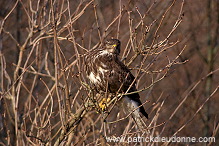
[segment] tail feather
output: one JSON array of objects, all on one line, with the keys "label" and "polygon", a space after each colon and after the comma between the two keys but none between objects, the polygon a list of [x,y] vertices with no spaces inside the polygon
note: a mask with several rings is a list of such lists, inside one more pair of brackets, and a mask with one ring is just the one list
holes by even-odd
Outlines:
[{"label": "tail feather", "polygon": [[132,109],[130,110],[134,110],[134,109],[138,108],[136,111],[140,112],[142,114],[148,119],[148,115],[145,110],[140,100],[140,97],[138,93],[134,94],[132,94],[128,96],[123,97],[126,98],[128,108]]},{"label": "tail feather", "polygon": [[[144,115],[147,119],[148,117],[148,115],[145,110],[141,103],[139,98],[131,98],[128,96],[124,96],[123,99],[123,104],[125,104],[125,106],[127,109],[129,113],[133,113],[131,115],[139,129],[141,130],[146,128],[147,127],[140,115],[140,113]],[[145,131],[148,133],[148,130]],[[131,97],[133,97],[132,95]]]},{"label": "tail feather", "polygon": [[[142,106],[139,108],[141,113],[148,119],[148,115],[145,110],[143,106]],[[143,103],[139,104],[142,105],[142,104]]]}]

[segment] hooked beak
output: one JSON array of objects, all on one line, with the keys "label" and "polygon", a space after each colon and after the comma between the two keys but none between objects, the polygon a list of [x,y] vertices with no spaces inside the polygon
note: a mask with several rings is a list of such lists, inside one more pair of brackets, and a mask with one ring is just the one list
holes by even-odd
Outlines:
[{"label": "hooked beak", "polygon": [[118,45],[114,44],[113,47],[116,47]]}]

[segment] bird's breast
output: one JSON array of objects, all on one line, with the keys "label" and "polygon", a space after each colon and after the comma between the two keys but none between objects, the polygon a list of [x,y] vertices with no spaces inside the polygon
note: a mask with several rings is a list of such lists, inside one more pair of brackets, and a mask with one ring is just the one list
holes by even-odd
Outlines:
[{"label": "bird's breast", "polygon": [[105,81],[105,79],[104,79],[107,75],[109,71],[109,70],[103,68],[99,66],[98,68],[97,66],[97,71],[94,71],[97,73],[91,72],[90,73],[88,76],[89,80],[94,83],[106,82]]},{"label": "bird's breast", "polygon": [[96,84],[96,83],[100,83],[101,81],[100,76],[97,74],[96,76],[93,72],[89,72],[91,73],[88,75],[89,80],[93,83]]},{"label": "bird's breast", "polygon": [[99,73],[103,75],[103,76],[110,70],[105,69],[101,67],[98,67],[98,69]]}]

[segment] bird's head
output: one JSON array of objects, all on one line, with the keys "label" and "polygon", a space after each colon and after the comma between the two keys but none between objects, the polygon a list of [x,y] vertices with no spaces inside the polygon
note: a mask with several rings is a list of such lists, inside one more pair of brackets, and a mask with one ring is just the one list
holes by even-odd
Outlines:
[{"label": "bird's head", "polygon": [[117,39],[108,39],[110,40],[106,40],[105,45],[106,50],[110,53],[117,54],[121,53],[120,52],[120,41]]}]

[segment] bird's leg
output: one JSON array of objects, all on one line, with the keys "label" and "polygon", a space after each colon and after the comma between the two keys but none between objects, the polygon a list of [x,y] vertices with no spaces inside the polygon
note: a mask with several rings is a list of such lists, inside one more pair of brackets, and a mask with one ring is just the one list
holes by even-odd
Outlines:
[{"label": "bird's leg", "polygon": [[[99,106],[102,111],[106,111],[105,110],[107,106],[107,103],[109,103],[111,99],[109,94],[107,90],[106,91],[107,92],[101,92],[105,94],[102,100],[100,101]],[[108,81],[107,79],[106,88],[107,89],[108,89]]]}]

